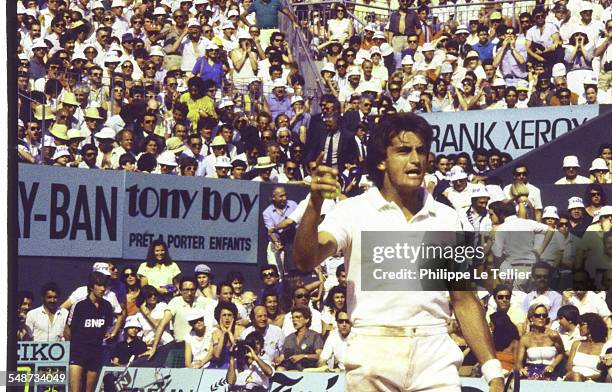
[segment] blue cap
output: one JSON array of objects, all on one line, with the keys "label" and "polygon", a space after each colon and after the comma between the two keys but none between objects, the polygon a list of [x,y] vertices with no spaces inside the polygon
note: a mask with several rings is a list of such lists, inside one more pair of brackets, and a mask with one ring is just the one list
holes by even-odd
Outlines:
[{"label": "blue cap", "polygon": [[126,33],[122,35],[122,37],[121,42],[132,41],[134,40],[134,37],[132,33]]}]

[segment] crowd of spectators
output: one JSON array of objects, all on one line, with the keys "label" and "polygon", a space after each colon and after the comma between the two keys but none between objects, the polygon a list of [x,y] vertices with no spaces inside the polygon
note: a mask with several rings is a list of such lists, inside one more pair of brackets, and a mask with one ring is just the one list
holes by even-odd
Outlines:
[{"label": "crowd of spectators", "polygon": [[[22,163],[296,184],[308,183],[317,160],[340,171],[341,195],[324,206],[329,209],[340,199],[357,195],[373,185],[367,173],[368,138],[381,116],[403,111],[426,112],[611,103],[612,25],[609,2],[556,1],[552,4],[466,6],[431,8],[420,0],[415,11],[410,0],[309,5],[301,2],[295,5],[295,15],[278,1],[136,0],[91,1],[83,0],[25,0],[17,2],[19,120],[18,151]],[[66,297],[52,281],[41,288],[42,306],[32,309],[33,295],[25,293],[19,301],[19,340],[56,341],[71,339],[72,382],[94,382],[101,365],[125,365],[134,354],[142,366],[164,360],[171,352],[181,352],[185,367],[227,369],[229,383],[266,387],[274,370],[342,370],[346,341],[351,325],[346,309],[346,274],[341,256],[330,258],[311,278],[293,274],[289,261],[293,228],[300,223],[307,201],[288,201],[283,186],[275,187],[264,221],[269,237],[268,264],[261,269],[261,290],[245,291],[243,274],[234,270],[221,282],[207,264],[197,265],[193,271],[182,271],[171,258],[165,242],[155,241],[142,265],[124,265],[109,261],[96,263],[86,284]],[[598,262],[612,260],[612,213],[603,185],[612,183],[612,146],[604,141],[594,157],[566,156],[561,164],[564,174],[557,184],[589,183],[585,195],[574,194],[564,206],[543,206],[539,188],[528,182],[530,167],[511,164],[512,156],[494,149],[455,154],[430,154],[424,185],[437,199],[459,211],[463,230],[479,232],[478,240],[489,245],[491,262],[480,266],[485,269],[501,258],[512,267],[512,255],[536,250],[530,263],[515,266],[534,272],[532,279],[506,286],[486,281],[479,293],[486,310],[500,361],[529,378],[605,379],[612,364],[611,330],[612,274]],[[305,36],[321,59],[321,77],[326,91],[315,108],[285,33],[278,31],[280,12]],[[488,174],[503,165],[513,165],[513,182],[505,185]],[[533,234],[531,240],[517,244],[497,233],[519,229]],[[466,374],[479,374],[468,350],[464,346]],[[460,346],[465,345],[458,324],[449,323],[449,331]],[[549,287],[569,280],[575,289],[557,293]],[[590,163],[589,170],[581,169],[580,161]]]}]

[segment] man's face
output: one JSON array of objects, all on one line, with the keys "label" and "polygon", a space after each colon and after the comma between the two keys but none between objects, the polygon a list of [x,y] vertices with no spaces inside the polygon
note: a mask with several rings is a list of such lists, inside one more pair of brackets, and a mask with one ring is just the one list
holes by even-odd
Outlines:
[{"label": "man's face", "polygon": [[467,179],[460,179],[462,180],[458,180],[452,181],[452,186],[455,191],[460,192],[461,192],[466,189],[467,185]]},{"label": "man's face", "polygon": [[106,285],[104,284],[94,284],[92,290],[93,295],[98,299],[102,299],[104,294],[106,290]]},{"label": "man's face", "polygon": [[583,216],[583,212],[582,208],[573,208],[568,211],[571,218],[575,221],[581,220]]},{"label": "man's face", "polygon": [[278,146],[274,145],[270,145],[268,148],[268,155],[270,158],[271,162],[276,164],[279,161],[281,153],[280,154],[280,149]]},{"label": "man's face", "polygon": [[485,44],[488,42],[489,38],[489,33],[486,31],[480,31],[478,34],[478,36],[480,44]]},{"label": "man's face", "polygon": [[485,64],[484,69],[487,79],[491,80],[493,79],[495,75],[496,69],[497,68],[492,65],[486,65]]},{"label": "man's face", "polygon": [[26,313],[31,309],[32,305],[32,299],[30,298],[25,297],[20,305],[19,310],[24,312]]},{"label": "man's face", "polygon": [[232,170],[232,175],[234,179],[242,179],[246,170],[244,166],[235,166]]},{"label": "man's face", "polygon": [[261,276],[263,282],[265,286],[272,286],[277,283],[278,283],[279,279],[278,273],[272,269],[267,269],[262,271]]},{"label": "man's face", "polygon": [[277,139],[278,143],[284,146],[288,146],[290,142],[290,136],[289,131],[285,130],[281,130],[283,131],[278,131],[277,135]]},{"label": "man's face", "polygon": [[341,271],[337,277],[339,285],[342,286],[346,287],[347,283],[347,274],[345,271]]},{"label": "man's face", "polygon": [[534,281],[537,290],[547,290],[549,286],[549,271],[545,268],[537,268],[533,270],[532,274],[532,278]]},{"label": "man's face", "polygon": [[287,203],[287,197],[286,192],[284,188],[276,188],[273,193],[272,198],[273,203],[276,208],[280,208],[283,209],[286,207]]},{"label": "man's face", "polygon": [[501,290],[503,291],[499,291],[495,297],[495,303],[496,301],[498,311],[500,311],[507,312],[510,306],[511,292],[506,290]]},{"label": "man's face", "polygon": [[228,178],[229,176],[229,170],[231,170],[227,167],[216,167],[215,170],[216,173],[218,178]]},{"label": "man's face", "polygon": [[389,85],[389,90],[391,97],[395,100],[396,100],[400,97],[401,93],[401,87],[398,85],[393,84],[395,85]]},{"label": "man's face", "polygon": [[579,13],[581,14],[580,15],[582,23],[587,24],[591,23],[593,11],[583,11]]},{"label": "man's face", "polygon": [[142,126],[143,130],[147,133],[151,133],[154,131],[155,125],[155,116],[153,116],[145,115],[143,119]]},{"label": "man's face", "polygon": [[526,167],[517,167],[514,172],[513,175],[515,183],[516,182],[524,183],[526,184],[528,180],[528,172]]},{"label": "man's face", "polygon": [[274,88],[273,92],[277,99],[281,100],[284,99],[285,95],[286,95],[286,91],[284,87],[276,87],[278,88]]},{"label": "man's face", "polygon": [[268,325],[268,321],[266,307],[259,305],[261,306],[257,306],[253,309],[254,323],[256,328],[259,329],[265,329]]},{"label": "man's face", "polygon": [[191,138],[189,141],[189,147],[192,152],[195,156],[199,155],[201,151],[203,146],[203,141],[199,138]]},{"label": "man's face", "polygon": [[26,132],[27,131],[26,135],[30,140],[32,142],[38,142],[41,140],[42,132],[41,128],[38,124],[34,122],[31,122],[27,124]]},{"label": "man's face", "polygon": [[230,302],[232,298],[232,287],[227,285],[226,285],[221,288],[221,289],[219,297],[219,300],[225,302]]},{"label": "man's face", "polygon": [[179,124],[180,125],[176,125],[174,129],[174,136],[179,138],[183,141],[186,137],[188,133],[187,127],[185,125]]},{"label": "man's face", "polygon": [[362,63],[362,67],[363,73],[366,77],[370,77],[372,74],[373,67],[373,63],[371,61],[367,61],[367,60]]},{"label": "man's face", "polygon": [[285,174],[289,179],[290,180],[294,180],[296,177],[296,172],[298,167],[296,163],[289,161],[287,162],[286,162],[284,166]]},{"label": "man's face", "polygon": [[576,167],[564,167],[564,171],[566,179],[571,180],[575,179],[577,176],[578,172]]},{"label": "man's face", "polygon": [[308,306],[310,299],[310,295],[308,291],[304,288],[299,288],[301,289],[297,289],[294,293],[293,300],[294,307],[299,305],[304,306]]},{"label": "man's face", "polygon": [[195,297],[195,295],[196,287],[194,283],[190,281],[186,281],[181,284],[180,291],[182,297],[185,302],[190,304],[194,301]]},{"label": "man's face", "polygon": [[411,191],[420,187],[424,177],[427,165],[427,158],[428,152],[422,139],[415,132],[409,131],[403,131],[392,139],[390,144],[387,148],[387,156],[385,160],[377,165],[378,169],[385,172],[385,186],[389,186],[400,192],[409,190]]},{"label": "man's face", "polygon": [[277,296],[267,296],[264,301],[264,305],[268,314],[272,315],[276,314],[276,313],[278,309],[278,301],[276,297]]},{"label": "man's face", "polygon": [[602,158],[607,162],[609,162],[612,158],[612,149],[610,148],[604,148],[601,153],[600,156]]},{"label": "man's face", "polygon": [[441,158],[438,162],[437,167],[440,172],[444,175],[448,172],[450,165],[449,160],[446,158]]},{"label": "man's face", "polygon": [[516,105],[518,97],[517,93],[514,91],[510,90],[505,96],[505,100],[508,107],[512,108]]},{"label": "man's face", "polygon": [[569,229],[570,224],[568,220],[565,218],[560,218],[557,225],[558,230],[565,236],[567,236]]},{"label": "man's face", "polygon": [[90,166],[96,165],[95,164],[97,157],[97,150],[91,149],[90,149],[83,152],[83,161]]},{"label": "man's face", "polygon": [[47,290],[43,298],[43,305],[52,312],[56,311],[58,307],[58,296],[57,292],[52,290]]},{"label": "man's face", "polygon": [[131,132],[127,131],[123,133],[121,138],[119,142],[120,146],[124,148],[126,151],[130,151],[132,149],[133,145],[133,136]]},{"label": "man's face", "polygon": [[198,284],[198,287],[202,289],[206,288],[209,286],[210,280],[208,274],[202,273],[200,273],[196,275],[196,279]]},{"label": "man's face", "polygon": [[351,330],[351,323],[347,313],[345,312],[339,312],[338,316],[337,317],[337,322],[338,330],[341,336],[344,337],[348,336]]}]

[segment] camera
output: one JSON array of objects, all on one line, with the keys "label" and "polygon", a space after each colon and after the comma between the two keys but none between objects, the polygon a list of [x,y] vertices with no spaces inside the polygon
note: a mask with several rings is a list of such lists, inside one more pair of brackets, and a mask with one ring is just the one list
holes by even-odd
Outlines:
[{"label": "camera", "polygon": [[238,359],[241,358],[245,358],[248,351],[248,348],[246,343],[242,341],[238,341],[232,348],[230,352],[230,355]]}]

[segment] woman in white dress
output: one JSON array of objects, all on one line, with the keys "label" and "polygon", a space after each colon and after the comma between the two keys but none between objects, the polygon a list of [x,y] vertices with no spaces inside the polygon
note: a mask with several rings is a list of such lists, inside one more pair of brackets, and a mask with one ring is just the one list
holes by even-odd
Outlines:
[{"label": "woman in white dress", "polygon": [[353,35],[353,27],[350,19],[346,17],[346,10],[345,6],[340,4],[335,7],[334,18],[328,20],[327,25],[327,40],[338,40],[342,45],[350,37]]}]

